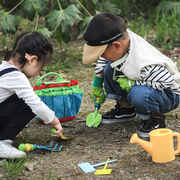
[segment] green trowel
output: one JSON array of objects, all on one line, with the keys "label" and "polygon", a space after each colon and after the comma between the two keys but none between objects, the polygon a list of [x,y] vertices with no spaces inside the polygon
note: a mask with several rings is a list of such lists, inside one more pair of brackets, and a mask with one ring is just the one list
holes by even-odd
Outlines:
[{"label": "green trowel", "polygon": [[91,126],[96,127],[100,124],[102,117],[102,116],[98,111],[100,108],[100,104],[98,96],[96,99],[95,106],[95,112],[94,113],[90,113],[87,117],[86,121],[86,125],[89,127],[93,127]]}]

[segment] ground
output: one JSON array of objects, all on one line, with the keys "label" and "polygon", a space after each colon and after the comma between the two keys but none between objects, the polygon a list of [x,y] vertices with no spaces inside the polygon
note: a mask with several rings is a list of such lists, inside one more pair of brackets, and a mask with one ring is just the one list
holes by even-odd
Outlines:
[{"label": "ground", "polygon": [[[14,142],[14,146],[18,147],[19,143],[31,143],[42,145],[50,145],[53,140],[58,146],[63,145],[61,152],[39,151],[40,150],[28,152],[27,153],[29,160],[25,165],[25,169],[19,175],[19,180],[45,180],[49,179],[56,180],[108,180],[134,179],[139,180],[149,179],[154,180],[165,179],[178,180],[180,177],[179,167],[180,163],[180,157],[178,154],[172,162],[161,164],[152,162],[152,156],[147,152],[138,144],[130,144],[130,139],[133,133],[137,132],[140,125],[140,121],[138,117],[136,117],[135,121],[108,125],[104,125],[100,124],[97,128],[90,128],[86,126],[86,119],[88,114],[94,112],[94,104],[90,97],[92,83],[94,76],[94,67],[82,65],[75,70],[68,73],[62,72],[63,78],[68,80],[73,79],[77,79],[79,82],[79,88],[84,90],[83,100],[79,112],[74,120],[61,123],[64,129],[63,134],[66,137],[73,137],[72,139],[65,141],[55,138],[50,135],[51,126],[42,124],[35,119],[33,119],[23,131],[17,137]],[[107,168],[113,170],[110,175],[96,175],[93,173],[85,173],[76,165],[80,163],[87,162],[91,164],[95,164],[106,161],[108,158],[113,159],[118,159],[115,162],[108,164]],[[168,113],[166,118],[167,126],[175,132],[180,132],[180,126],[179,115],[180,111],[179,108],[169,113]],[[101,107],[99,111],[102,114],[114,107],[115,103],[114,101],[108,99]],[[0,167],[0,177],[7,179],[7,172],[4,168]],[[174,138],[175,150],[177,147],[177,140]],[[37,78],[37,77],[30,81],[35,86],[34,82]],[[101,169],[105,166],[100,166],[95,169]],[[26,142],[21,141],[26,139]]]}]

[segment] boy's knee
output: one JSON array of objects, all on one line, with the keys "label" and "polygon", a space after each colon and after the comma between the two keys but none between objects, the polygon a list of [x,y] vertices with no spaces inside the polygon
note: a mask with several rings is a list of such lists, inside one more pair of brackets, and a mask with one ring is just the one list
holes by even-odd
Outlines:
[{"label": "boy's knee", "polygon": [[144,101],[145,95],[143,88],[142,88],[139,86],[134,86],[131,90],[129,94],[128,95],[128,99],[132,104],[137,106],[138,105],[143,105]]}]

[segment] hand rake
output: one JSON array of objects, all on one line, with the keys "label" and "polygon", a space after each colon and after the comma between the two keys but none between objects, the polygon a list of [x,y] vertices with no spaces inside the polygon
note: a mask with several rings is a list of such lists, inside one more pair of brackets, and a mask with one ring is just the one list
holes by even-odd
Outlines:
[{"label": "hand rake", "polygon": [[87,162],[79,164],[77,165],[86,173],[88,173],[96,171],[97,170],[93,167],[95,167],[109,163],[116,161],[118,159],[113,159],[115,160],[112,160],[104,162],[98,164],[92,165]]},{"label": "hand rake", "polygon": [[39,149],[42,150],[57,151],[59,152],[61,150],[62,146],[62,144],[59,148],[58,150],[57,148],[58,144],[57,142],[53,148],[52,146],[54,142],[52,142],[50,146],[43,146],[39,145],[39,146],[35,144],[27,144],[29,143],[23,144],[23,143],[19,145],[19,150],[24,151],[31,151]]}]

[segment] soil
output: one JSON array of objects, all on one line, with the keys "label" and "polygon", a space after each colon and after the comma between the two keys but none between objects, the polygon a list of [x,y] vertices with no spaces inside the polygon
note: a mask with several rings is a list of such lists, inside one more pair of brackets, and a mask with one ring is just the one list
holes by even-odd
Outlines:
[{"label": "soil", "polygon": [[[153,180],[160,179],[171,179],[178,180],[180,177],[179,165],[180,167],[180,156],[176,155],[176,159],[168,163],[156,163],[152,161],[152,156],[138,144],[131,144],[130,139],[133,134],[137,132],[140,126],[140,119],[136,117],[135,121],[115,124],[105,125],[100,124],[97,128],[90,128],[86,126],[86,119],[88,114],[94,112],[94,104],[90,96],[92,83],[94,76],[94,66],[79,65],[76,69],[67,73],[62,72],[63,78],[68,80],[75,79],[79,81],[79,88],[85,91],[84,92],[82,103],[79,112],[74,120],[71,121],[61,122],[64,129],[63,134],[66,137],[73,137],[72,139],[64,141],[53,137],[50,134],[51,125],[45,125],[34,119],[27,126],[17,137],[14,142],[14,146],[18,147],[19,143],[31,143],[39,145],[50,145],[52,141],[58,144],[58,148],[61,144],[62,146],[61,152],[41,151],[40,150],[27,152],[28,158],[28,163],[25,164],[25,168],[22,173],[19,174],[19,179],[24,180],[44,180],[48,179],[57,180],[110,180],[133,179],[140,180],[149,179]],[[117,161],[108,164],[107,168],[112,169],[112,173],[108,175],[96,175],[93,173],[85,173],[76,165],[80,163],[87,162],[93,165],[102,162],[107,161],[108,158],[113,159],[117,159]],[[167,126],[175,132],[180,132],[180,123],[179,118],[180,110],[179,108],[167,114],[166,120]],[[107,99],[98,112],[102,114],[113,108],[115,104],[115,101]],[[6,179],[7,175],[6,170],[1,168],[0,171],[1,177]],[[175,150],[177,147],[177,140],[175,137],[174,142]],[[35,85],[35,81],[38,77],[31,80],[32,85]],[[180,59],[179,54],[176,59],[177,63]],[[100,166],[95,169],[101,169],[105,166]]]}]

